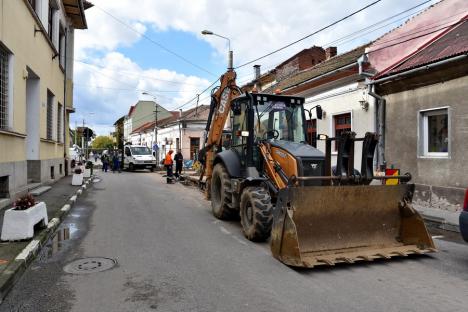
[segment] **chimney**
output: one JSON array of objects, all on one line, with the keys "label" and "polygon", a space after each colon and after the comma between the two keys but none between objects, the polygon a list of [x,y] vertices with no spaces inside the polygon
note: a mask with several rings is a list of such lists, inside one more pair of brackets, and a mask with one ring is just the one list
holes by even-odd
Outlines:
[{"label": "chimney", "polygon": [[255,65],[253,66],[254,70],[254,78],[255,80],[259,78],[260,78],[260,65]]},{"label": "chimney", "polygon": [[326,56],[325,60],[327,60],[337,55],[337,47],[329,47],[325,49],[325,56]]}]

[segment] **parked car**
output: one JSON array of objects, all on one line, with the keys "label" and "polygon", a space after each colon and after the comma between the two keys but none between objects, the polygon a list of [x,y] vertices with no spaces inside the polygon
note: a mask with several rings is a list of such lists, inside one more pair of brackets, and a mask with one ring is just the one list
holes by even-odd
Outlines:
[{"label": "parked car", "polygon": [[459,219],[460,231],[464,240],[468,243],[468,188],[465,193],[465,196],[461,214],[460,213]]},{"label": "parked car", "polygon": [[153,155],[151,150],[147,146],[130,145],[126,145],[124,149],[124,155],[123,168],[132,171],[136,169],[149,169],[153,172],[156,167],[156,159]]}]

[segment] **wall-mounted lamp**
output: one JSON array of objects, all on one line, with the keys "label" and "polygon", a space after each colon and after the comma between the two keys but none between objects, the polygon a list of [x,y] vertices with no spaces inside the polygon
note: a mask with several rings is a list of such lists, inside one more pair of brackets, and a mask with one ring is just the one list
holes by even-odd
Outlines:
[{"label": "wall-mounted lamp", "polygon": [[366,100],[362,99],[364,100],[359,100],[360,105],[361,107],[364,111],[368,111],[369,107],[369,103]]}]

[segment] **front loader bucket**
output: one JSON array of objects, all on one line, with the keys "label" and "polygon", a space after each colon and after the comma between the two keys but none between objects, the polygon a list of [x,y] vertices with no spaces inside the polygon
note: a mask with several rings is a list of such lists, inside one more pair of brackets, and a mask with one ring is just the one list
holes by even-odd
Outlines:
[{"label": "front loader bucket", "polygon": [[423,220],[410,204],[414,188],[414,184],[394,185],[319,186],[303,187],[287,187],[279,192],[271,236],[271,249],[274,257],[287,265],[302,267],[312,267],[320,265],[333,265],[337,263],[353,263],[357,261],[371,261],[378,258],[390,258],[396,256],[406,256],[410,254],[422,254],[435,251],[435,246],[425,227]]}]

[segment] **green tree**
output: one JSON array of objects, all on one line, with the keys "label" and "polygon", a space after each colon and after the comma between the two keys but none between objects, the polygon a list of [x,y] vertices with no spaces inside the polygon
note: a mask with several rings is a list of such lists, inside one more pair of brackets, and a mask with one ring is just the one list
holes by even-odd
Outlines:
[{"label": "green tree", "polygon": [[109,149],[113,148],[114,144],[113,139],[108,136],[98,136],[93,140],[92,144],[92,148],[101,149]]}]

